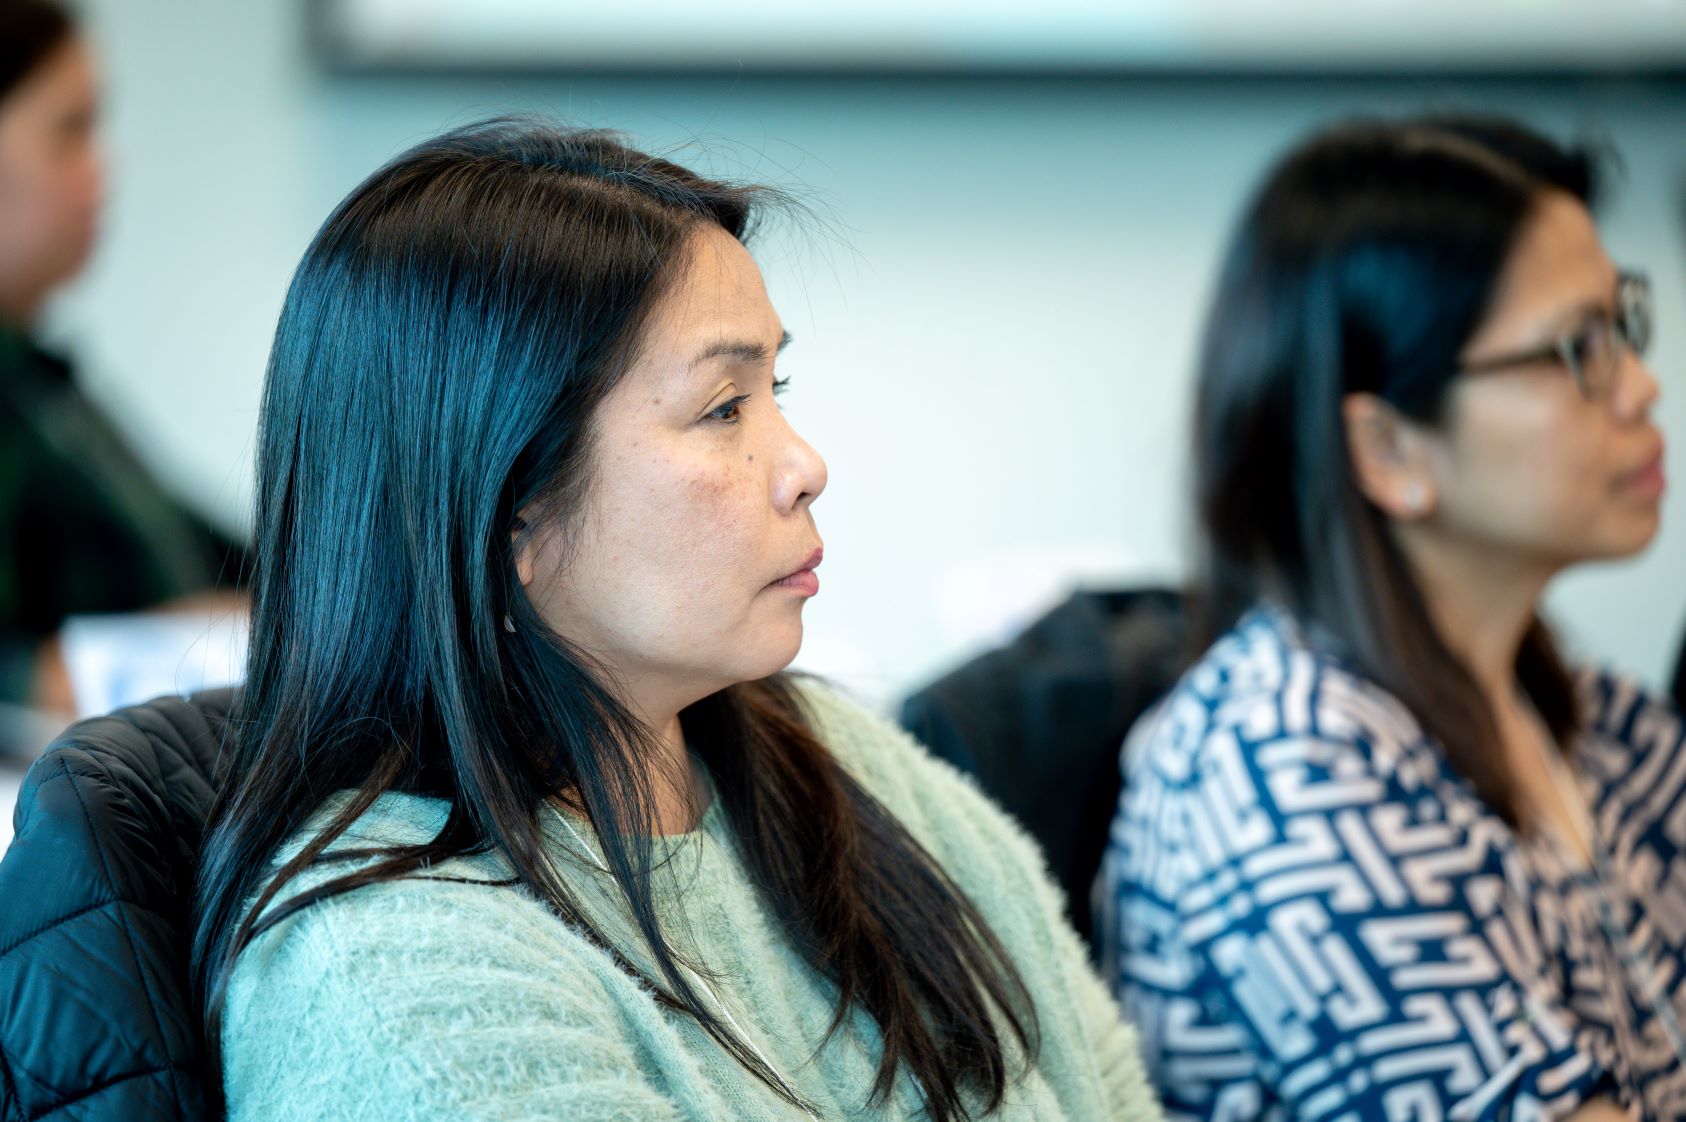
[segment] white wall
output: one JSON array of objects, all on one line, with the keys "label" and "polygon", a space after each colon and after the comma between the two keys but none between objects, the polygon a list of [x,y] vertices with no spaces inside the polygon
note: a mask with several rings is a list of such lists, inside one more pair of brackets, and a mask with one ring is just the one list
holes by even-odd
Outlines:
[{"label": "white wall", "polygon": [[[786,408],[831,464],[831,487],[815,510],[828,543],[822,594],[810,607],[808,663],[887,699],[958,659],[1039,593],[1053,562],[1093,574],[1176,575],[1186,554],[1185,439],[1194,344],[1218,252],[1241,197],[1276,152],[1307,128],[1338,114],[1453,104],[1513,111],[1557,132],[1596,127],[1617,143],[1628,170],[1604,226],[1614,257],[1652,272],[1662,314],[1653,365],[1664,375],[1663,426],[1686,439],[1686,389],[1669,376],[1686,369],[1686,86],[1612,82],[1504,84],[872,83],[730,80],[346,80],[320,76],[304,54],[301,14],[289,0],[90,0],[85,4],[108,61],[115,185],[105,246],[89,277],[59,310],[57,325],[85,359],[92,391],[110,404],[162,473],[202,508],[235,526],[247,520],[252,429],[268,338],[292,266],[330,206],[378,162],[439,128],[501,110],[546,111],[631,132],[637,141],[714,171],[802,188],[830,217],[829,233],[785,231],[760,248],[773,296],[797,341],[783,366],[795,379]],[[1686,487],[1668,497],[1664,533],[1644,559],[1570,575],[1552,596],[1576,648],[1659,681],[1668,670],[1686,606]]]}]

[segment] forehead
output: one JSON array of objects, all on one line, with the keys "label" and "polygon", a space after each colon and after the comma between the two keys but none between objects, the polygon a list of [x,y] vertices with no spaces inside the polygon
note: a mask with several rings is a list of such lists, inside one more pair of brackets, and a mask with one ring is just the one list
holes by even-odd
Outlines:
[{"label": "forehead", "polygon": [[1543,194],[1521,230],[1502,273],[1494,305],[1494,318],[1540,317],[1573,310],[1588,303],[1608,304],[1618,278],[1585,205],[1565,192],[1553,191]]},{"label": "forehead", "polygon": [[638,366],[685,367],[706,346],[723,341],[775,344],[782,329],[766,293],[760,271],[744,246],[718,226],[704,225],[690,235],[676,274],[647,321]]},{"label": "forehead", "polygon": [[93,56],[88,44],[79,34],[72,34],[55,46],[37,62],[24,78],[0,103],[0,110],[20,105],[92,95],[95,77]]},{"label": "forehead", "polygon": [[0,101],[0,139],[6,146],[3,154],[16,155],[21,151],[30,152],[53,135],[65,115],[85,113],[94,110],[97,93],[92,57],[84,41],[74,35],[46,56],[23,82]]}]

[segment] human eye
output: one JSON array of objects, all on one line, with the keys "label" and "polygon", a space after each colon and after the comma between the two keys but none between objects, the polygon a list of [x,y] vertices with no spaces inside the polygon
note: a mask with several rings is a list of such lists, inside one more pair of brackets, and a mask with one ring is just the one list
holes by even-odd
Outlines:
[{"label": "human eye", "polygon": [[705,419],[728,424],[737,424],[741,416],[741,407],[749,399],[750,395],[742,394],[730,398],[705,414]]},{"label": "human eye", "polygon": [[772,393],[775,398],[782,396],[787,390],[791,379],[788,376],[783,378],[775,378],[772,384]]},{"label": "human eye", "polygon": [[1614,326],[1609,317],[1599,316],[1590,320],[1572,335],[1570,345],[1576,359],[1584,369],[1605,359],[1612,353]]}]

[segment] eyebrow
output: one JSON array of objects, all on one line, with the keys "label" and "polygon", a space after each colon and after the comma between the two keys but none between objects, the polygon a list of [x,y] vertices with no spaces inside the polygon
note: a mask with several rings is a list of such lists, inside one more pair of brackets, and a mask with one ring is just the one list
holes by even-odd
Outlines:
[{"label": "eyebrow", "polygon": [[[690,367],[694,368],[711,359],[723,357],[730,358],[749,364],[764,363],[771,357],[766,347],[759,342],[736,340],[721,340],[706,347],[691,360]],[[780,353],[793,341],[789,331],[784,331],[773,353]]]},{"label": "eyebrow", "polygon": [[1619,315],[1619,308],[1614,308],[1608,303],[1595,299],[1589,299],[1563,309],[1546,321],[1537,333],[1542,338],[1542,345],[1549,345],[1565,333],[1579,331],[1595,318],[1603,316]]}]

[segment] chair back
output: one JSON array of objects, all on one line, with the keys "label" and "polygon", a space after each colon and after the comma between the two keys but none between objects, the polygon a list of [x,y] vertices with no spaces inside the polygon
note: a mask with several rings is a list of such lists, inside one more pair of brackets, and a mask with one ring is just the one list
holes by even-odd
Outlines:
[{"label": "chair back", "polygon": [[216,1117],[208,1089],[187,972],[196,863],[215,786],[218,757],[235,694],[224,688],[186,698],[166,697],[77,723],[60,736],[31,768],[16,805],[14,839],[0,861],[0,1122],[28,1122],[50,1116],[94,1120],[166,1119],[199,1122]]}]

